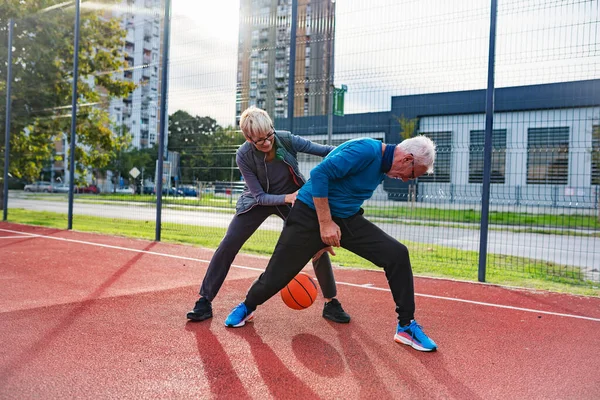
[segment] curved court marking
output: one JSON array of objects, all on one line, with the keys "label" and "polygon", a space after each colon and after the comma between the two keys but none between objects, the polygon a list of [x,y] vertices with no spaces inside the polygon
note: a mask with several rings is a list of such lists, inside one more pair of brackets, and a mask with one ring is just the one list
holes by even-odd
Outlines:
[{"label": "curved court marking", "polygon": [[[72,239],[49,236],[5,229],[0,228],[0,231],[7,232],[24,236],[35,237],[88,245],[146,254],[178,259],[208,263],[211,261],[201,259],[174,255],[130,248]],[[531,309],[477,301],[448,297],[423,294],[415,293],[415,296],[478,305],[533,313],[587,320],[596,322],[600,322],[600,318],[596,318],[571,314],[560,313]],[[345,282],[336,281],[336,284],[372,290],[385,291],[390,292],[390,288],[381,288],[373,286],[369,283],[365,284],[356,284]],[[244,266],[232,264],[232,267],[254,271],[263,272],[265,269]]]}]

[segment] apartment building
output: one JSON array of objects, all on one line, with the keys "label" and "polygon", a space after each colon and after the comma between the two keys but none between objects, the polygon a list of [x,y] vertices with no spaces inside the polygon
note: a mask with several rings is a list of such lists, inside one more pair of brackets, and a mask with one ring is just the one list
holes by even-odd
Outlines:
[{"label": "apartment building", "polygon": [[112,99],[109,109],[111,116],[118,126],[125,126],[132,136],[132,145],[137,148],[144,148],[151,147],[156,144],[158,139],[159,109],[159,76],[162,12],[161,0],[123,0],[120,7],[116,8],[112,15],[122,18],[122,27],[127,30],[124,47],[126,64],[123,74],[122,79],[134,82],[137,86],[133,93],[126,99]]},{"label": "apartment building", "polygon": [[[288,89],[289,79],[292,0],[241,0],[240,7],[236,113],[237,122],[243,110],[252,105],[266,110],[274,118],[288,118]],[[330,0],[298,0],[297,27],[295,42],[294,117],[317,115],[326,115],[328,108],[328,92],[334,32],[333,24],[334,14],[334,3]]]}]

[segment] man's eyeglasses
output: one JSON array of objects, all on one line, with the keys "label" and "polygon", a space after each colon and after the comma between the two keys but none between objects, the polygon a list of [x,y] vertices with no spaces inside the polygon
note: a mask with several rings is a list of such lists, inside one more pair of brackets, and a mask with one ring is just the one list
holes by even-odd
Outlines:
[{"label": "man's eyeglasses", "polygon": [[262,146],[268,139],[268,141],[272,141],[272,137],[274,136],[275,132],[273,129],[265,138],[260,139],[256,141],[253,140],[247,136],[246,137],[256,146]]},{"label": "man's eyeglasses", "polygon": [[411,179],[414,180],[415,178],[415,170],[414,155],[411,153],[410,153],[412,157],[412,172]]}]

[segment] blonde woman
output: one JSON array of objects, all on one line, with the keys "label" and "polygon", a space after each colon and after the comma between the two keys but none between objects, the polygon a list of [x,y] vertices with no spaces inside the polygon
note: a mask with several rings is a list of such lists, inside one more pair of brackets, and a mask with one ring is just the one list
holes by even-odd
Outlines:
[{"label": "blonde woman", "polygon": [[[297,193],[306,181],[298,168],[297,153],[306,153],[323,157],[332,151],[335,147],[317,144],[285,131],[276,131],[269,115],[265,111],[255,107],[250,107],[241,114],[240,127],[247,141],[237,150],[236,161],[247,186],[236,204],[236,213],[227,230],[226,234],[212,258],[200,288],[200,297],[192,311],[187,313],[187,318],[193,321],[201,321],[212,317],[212,303],[223,283],[234,259],[243,245],[269,216],[276,215],[285,220],[295,202]],[[312,261],[315,273],[325,299],[323,317],[338,323],[348,323],[350,318],[336,298],[337,292],[330,260],[327,253]]]}]

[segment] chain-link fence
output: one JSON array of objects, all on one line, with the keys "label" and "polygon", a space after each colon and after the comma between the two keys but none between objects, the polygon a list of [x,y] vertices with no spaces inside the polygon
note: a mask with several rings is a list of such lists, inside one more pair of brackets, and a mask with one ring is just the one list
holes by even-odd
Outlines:
[{"label": "chain-link fence", "polygon": [[[560,284],[589,287],[598,285],[600,276],[600,83],[598,38],[600,7],[597,1],[499,1],[494,14],[489,0],[446,2],[438,0],[416,1],[244,0],[218,3],[171,0],[170,40],[165,40],[164,2],[156,0],[81,2],[75,174],[69,173],[75,5],[57,2],[45,10],[20,8],[17,1],[9,0],[0,28],[2,127],[5,123],[9,15],[13,17],[10,129],[8,221],[67,227],[70,182],[74,185],[73,229],[154,239],[157,231],[157,186],[162,186],[159,230],[163,239],[216,247],[228,226],[245,183],[234,158],[237,147],[245,141],[238,128],[239,116],[251,104],[267,110],[278,130],[288,130],[311,141],[336,145],[353,138],[370,137],[392,144],[418,134],[430,136],[438,145],[435,172],[406,183],[387,179],[364,206],[366,216],[409,247],[416,273],[477,280],[482,228],[487,232],[486,281],[553,288]],[[489,225],[482,226],[486,126],[491,20],[495,20],[493,128],[491,134]],[[267,220],[243,250],[269,255],[283,223],[277,218]],[[299,153],[300,170],[307,177],[321,158]],[[340,251],[337,264],[366,267],[366,262]],[[164,54],[168,54],[168,94],[165,102],[161,97]],[[157,174],[161,126],[165,126],[162,175]],[[167,107],[168,123],[160,124],[160,107]]]}]

